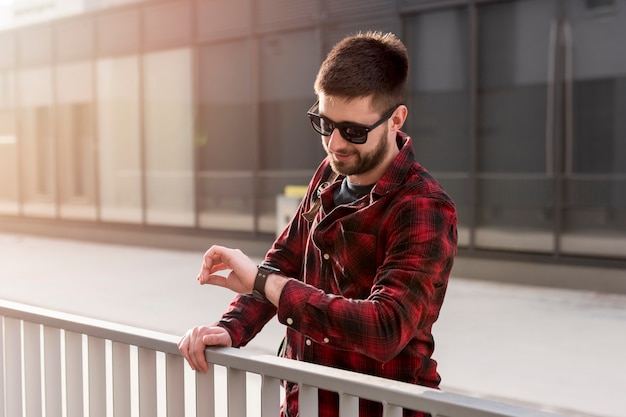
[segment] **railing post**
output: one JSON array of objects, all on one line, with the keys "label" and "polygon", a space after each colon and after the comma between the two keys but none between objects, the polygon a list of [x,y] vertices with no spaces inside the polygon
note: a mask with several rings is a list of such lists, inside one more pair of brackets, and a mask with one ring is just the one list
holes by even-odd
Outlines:
[{"label": "railing post", "polygon": [[80,417],[84,415],[83,370],[84,370],[83,359],[83,347],[82,345],[83,335],[75,332],[65,331],[65,363],[66,385],[66,394],[67,417]]},{"label": "railing post", "polygon": [[62,417],[62,379],[61,356],[61,330],[53,327],[44,327],[44,358],[45,380],[45,403],[46,417]]},{"label": "railing post", "polygon": [[301,417],[318,417],[318,388],[303,384],[300,384],[299,389],[299,412]]},{"label": "railing post", "polygon": [[344,394],[339,394],[339,417],[358,417],[359,409],[359,398],[355,396]]},{"label": "railing post", "polygon": [[[0,339],[0,417],[5,417],[5,386],[4,382],[5,376],[4,357],[4,339]],[[0,336],[4,334],[4,322],[5,318],[2,316],[0,316]]]},{"label": "railing post", "polygon": [[280,380],[276,378],[263,375],[261,385],[261,417],[271,417],[278,416],[280,411]]},{"label": "railing post", "polygon": [[114,416],[119,417],[130,417],[131,413],[130,398],[130,349],[129,345],[116,342],[112,342],[112,349],[113,373],[113,406]]},{"label": "railing post", "polygon": [[23,348],[24,356],[23,367],[24,365],[25,391],[25,405],[26,417],[37,417],[41,415],[42,411],[42,387],[41,383],[42,379],[41,348],[41,325],[29,322],[23,322],[23,336],[24,344]]},{"label": "railing post", "polygon": [[184,415],[184,361],[182,357],[170,354],[166,354],[166,379],[167,413],[167,417],[176,417]]},{"label": "railing post", "polygon": [[89,417],[106,417],[106,368],[105,345],[105,340],[100,338],[90,336],[88,339],[88,360],[89,382]]},{"label": "railing post", "polygon": [[198,372],[194,372],[195,376],[196,400],[196,417],[215,417],[215,367],[212,363],[208,363],[209,368],[207,374],[203,374]]},{"label": "railing post", "polygon": [[228,367],[227,370],[227,382],[228,390],[227,388],[228,404],[228,417],[246,417],[246,410],[247,406],[246,401],[247,396],[246,381],[246,373],[245,371]]},{"label": "railing post", "polygon": [[6,395],[5,399],[6,403],[6,417],[23,416],[22,401],[22,373],[21,364],[22,360],[21,345],[21,320],[10,318],[5,318],[4,340],[5,346],[5,358],[11,358],[5,361],[6,371],[5,389]]},{"label": "railing post", "polygon": [[403,413],[402,407],[400,407],[388,404],[383,404],[383,417],[402,417]]},{"label": "railing post", "polygon": [[139,395],[139,417],[153,417],[157,415],[157,385],[156,381],[157,377],[156,366],[156,352],[150,349],[138,348],[138,373]]}]

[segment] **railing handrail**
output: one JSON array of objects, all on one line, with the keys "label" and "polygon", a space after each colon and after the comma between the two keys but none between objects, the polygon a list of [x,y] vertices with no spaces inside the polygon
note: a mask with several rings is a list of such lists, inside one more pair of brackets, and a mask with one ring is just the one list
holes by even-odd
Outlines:
[{"label": "railing handrail", "polygon": [[429,411],[433,416],[525,417],[551,417],[556,415],[535,410],[448,392],[417,385],[305,362],[298,362],[294,366],[294,361],[265,354],[255,355],[238,349],[228,348],[211,348],[206,350],[206,357],[209,362],[262,375],[281,379],[308,386],[321,387],[327,390],[415,410]]},{"label": "railing handrail", "polygon": [[[305,362],[300,362],[265,354],[261,354],[233,348],[208,348],[205,354],[209,363],[223,366],[227,368],[257,374],[264,378],[272,378],[278,380],[287,380],[308,387],[320,387],[347,396],[367,399],[410,409],[427,411],[434,416],[462,417],[547,417],[556,415],[536,410],[438,390],[393,380],[342,370]],[[0,299],[0,317],[8,317],[109,340],[120,343],[180,356],[177,346],[178,336],[46,309]]]},{"label": "railing handrail", "polygon": [[81,316],[0,299],[0,316],[6,316],[51,327],[57,328],[135,346],[181,356],[176,344],[180,337],[169,334],[101,320]]}]

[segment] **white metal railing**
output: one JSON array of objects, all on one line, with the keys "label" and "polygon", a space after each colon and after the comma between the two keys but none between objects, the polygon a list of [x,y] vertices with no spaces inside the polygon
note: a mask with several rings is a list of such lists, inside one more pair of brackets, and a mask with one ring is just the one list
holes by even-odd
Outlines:
[{"label": "white metal railing", "polygon": [[[253,415],[278,417],[281,398],[281,379],[300,383],[300,417],[317,417],[317,387],[340,393],[340,417],[358,416],[358,398],[365,398],[384,403],[384,417],[402,417],[402,408],[426,411],[437,417],[524,417],[555,416],[544,412],[436,390],[419,386],[267,355],[258,355],[234,348],[210,348],[205,352],[211,368],[207,375],[191,373],[177,349],[178,336],[170,335],[0,300],[0,417],[24,417],[125,416],[154,417],[160,415],[214,417],[221,406],[228,417],[241,417]],[[247,376],[251,374],[259,376],[260,404],[253,411],[247,404]],[[224,383],[215,371],[222,366],[226,370]],[[226,398],[216,393],[226,387]]]}]

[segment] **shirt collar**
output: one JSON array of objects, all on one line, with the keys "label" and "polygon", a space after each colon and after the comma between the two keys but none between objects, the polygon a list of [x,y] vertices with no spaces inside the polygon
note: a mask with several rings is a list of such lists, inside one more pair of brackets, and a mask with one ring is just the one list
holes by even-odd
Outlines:
[{"label": "shirt collar", "polygon": [[392,163],[377,182],[372,191],[374,195],[382,196],[391,191],[403,183],[405,177],[415,160],[415,158],[411,139],[406,133],[399,131],[396,137],[396,141],[400,150],[399,154],[397,155]]}]

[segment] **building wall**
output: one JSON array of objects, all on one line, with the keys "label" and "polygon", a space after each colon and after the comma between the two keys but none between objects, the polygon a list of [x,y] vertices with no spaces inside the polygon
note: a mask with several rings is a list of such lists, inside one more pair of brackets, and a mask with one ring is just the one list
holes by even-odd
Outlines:
[{"label": "building wall", "polygon": [[271,237],[276,227],[276,198],[288,184],[305,184],[325,154],[304,113],[315,100],[312,87],[317,69],[329,48],[346,34],[368,30],[394,31],[406,42],[411,61],[408,132],[414,139],[417,159],[435,175],[456,200],[459,213],[460,248],[471,256],[486,252],[566,259],[572,257],[603,262],[626,261],[626,111],[626,58],[621,41],[626,34],[626,0],[596,2],[579,0],[529,0],[509,1],[347,0],[158,0],[89,7],[68,17],[0,31],[0,225],[15,219],[43,219],[52,223],[81,222],[92,225],[131,225],[151,229],[170,227],[185,233],[219,233],[225,236]]}]

